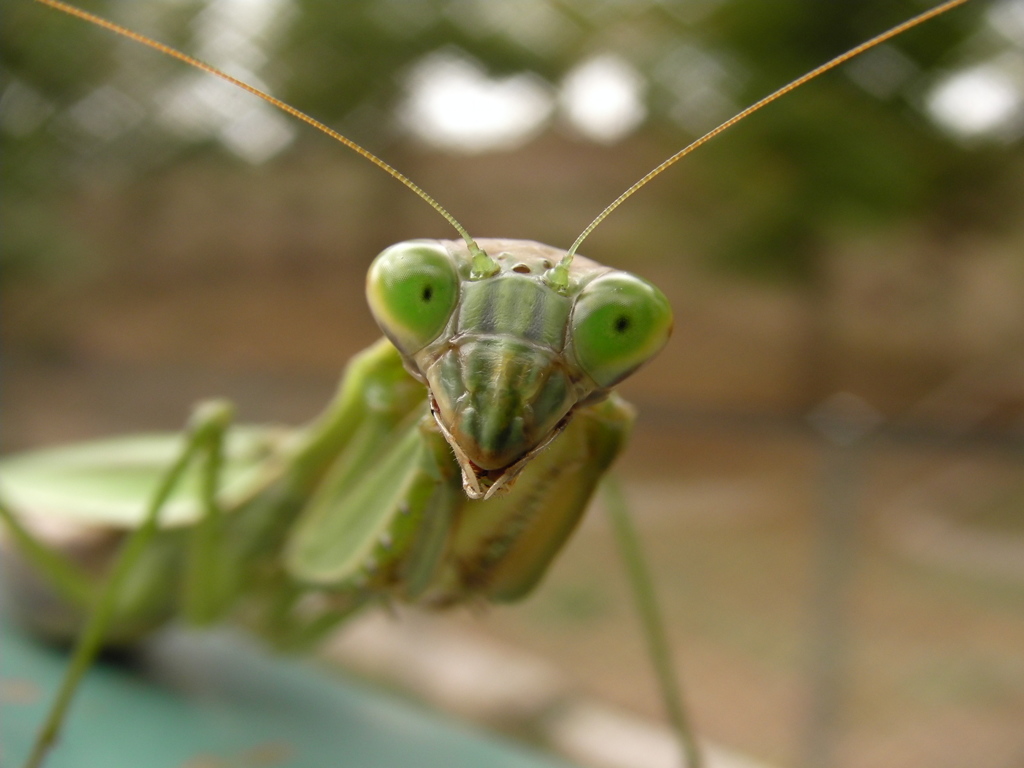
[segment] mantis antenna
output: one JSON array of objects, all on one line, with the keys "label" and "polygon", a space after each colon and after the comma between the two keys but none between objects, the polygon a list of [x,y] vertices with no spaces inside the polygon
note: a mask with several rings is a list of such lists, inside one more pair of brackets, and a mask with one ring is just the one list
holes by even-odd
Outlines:
[{"label": "mantis antenna", "polygon": [[694,150],[767,105],[821,75],[872,48],[960,5],[965,4],[969,0],[949,0],[912,18],[876,36],[821,65],[787,84],[738,113],[662,162],[632,185],[604,209],[583,231],[569,249],[562,261],[567,267],[579,246],[591,232],[621,204],[649,182]]},{"label": "mantis antenna", "polygon": [[379,167],[408,188],[443,216],[456,230],[465,241],[474,257],[474,272],[489,272],[493,263],[451,213],[413,181],[373,153],[318,120],[261,90],[210,65],[160,42],[96,15],[59,0],[35,0],[40,3],[118,34],[192,66],[228,82],[262,99],[275,107],[321,131]]},{"label": "mantis antenna", "polygon": [[[473,257],[473,277],[492,275],[497,267],[450,212],[408,177],[368,150],[318,120],[261,90],[187,54],[115,23],[59,0],[34,0],[40,3],[109,30],[224,80],[262,99],[275,107],[321,131],[379,167],[416,194],[447,220],[465,241]],[[931,19],[968,2],[968,0],[949,0],[905,21],[841,54],[781,87],[735,115],[672,155],[638,180],[602,210],[577,238],[557,265],[548,271],[548,282],[557,288],[568,284],[568,269],[579,246],[614,210],[648,183],[696,149],[772,102],[853,58]]]}]

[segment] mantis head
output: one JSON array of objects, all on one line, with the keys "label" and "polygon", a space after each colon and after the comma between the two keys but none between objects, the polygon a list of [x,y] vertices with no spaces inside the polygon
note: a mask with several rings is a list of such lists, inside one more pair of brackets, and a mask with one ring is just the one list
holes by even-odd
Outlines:
[{"label": "mantis head", "polygon": [[577,257],[571,262],[567,286],[549,277],[565,253],[532,241],[482,240],[478,242],[495,265],[486,276],[473,269],[468,247],[459,241],[409,241],[388,248],[374,260],[367,278],[367,297],[377,323],[402,354],[410,373],[427,385],[433,414],[461,466],[465,490],[471,498],[486,498],[511,484],[530,459],[560,433],[577,407],[600,401],[620,382],[659,352],[672,331],[672,313],[665,296],[642,278]]}]

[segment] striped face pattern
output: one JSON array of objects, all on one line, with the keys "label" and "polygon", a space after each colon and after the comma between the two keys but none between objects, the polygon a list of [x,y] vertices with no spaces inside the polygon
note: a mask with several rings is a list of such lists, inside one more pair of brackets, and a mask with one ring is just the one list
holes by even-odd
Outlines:
[{"label": "striped face pattern", "polygon": [[642,279],[577,256],[571,261],[567,286],[551,278],[565,252],[533,241],[481,240],[477,243],[496,265],[488,276],[474,275],[468,246],[461,241],[418,241],[396,244],[377,256],[369,272],[367,286],[368,301],[379,326],[401,352],[411,373],[427,385],[433,415],[460,463],[468,493],[476,497],[489,496],[500,487],[507,487],[529,459],[560,432],[576,408],[599,402],[616,385],[662,349],[672,330],[672,312],[662,292]]}]

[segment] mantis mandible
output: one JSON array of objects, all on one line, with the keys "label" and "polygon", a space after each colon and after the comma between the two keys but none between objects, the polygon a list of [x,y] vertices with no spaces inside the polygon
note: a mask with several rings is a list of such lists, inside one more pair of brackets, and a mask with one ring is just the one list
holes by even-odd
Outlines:
[{"label": "mantis mandible", "polygon": [[[759,101],[660,164],[614,200],[565,251],[529,241],[474,239],[439,203],[391,166],[326,126],[265,94],[172,49],[54,0],[38,0],[229,80],[338,140],[406,185],[453,225],[461,241],[409,241],[388,248],[373,261],[366,284],[369,305],[386,338],[350,360],[337,396],[310,426],[286,433],[233,426],[230,405],[213,401],[197,408],[186,434],[49,451],[8,459],[3,463],[1,512],[21,557],[39,574],[59,607],[49,614],[26,616],[42,634],[80,636],[66,679],[27,765],[40,765],[54,740],[80,678],[103,645],[132,642],[176,614],[197,625],[236,620],[282,649],[307,648],[366,605],[391,600],[441,607],[470,602],[509,602],[523,598],[535,587],[572,532],[628,435],[633,410],[613,388],[658,353],[672,333],[672,312],[662,292],[644,280],[575,255],[582,242],[618,205],[685,155],[770,102],[871,47],[967,1],[946,2],[830,61]],[[52,508],[124,531],[117,549],[97,575],[34,534],[30,511]],[[669,670],[661,667],[665,696],[690,766],[701,761]],[[662,642],[656,616],[648,618],[652,647]],[[92,482],[99,475],[113,481],[103,488]]]}]

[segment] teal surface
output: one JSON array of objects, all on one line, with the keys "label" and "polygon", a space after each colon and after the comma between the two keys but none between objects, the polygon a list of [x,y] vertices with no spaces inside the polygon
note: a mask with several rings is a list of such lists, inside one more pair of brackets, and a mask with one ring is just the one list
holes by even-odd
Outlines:
[{"label": "teal surface", "polygon": [[[469,768],[567,768],[565,764],[444,718],[310,662],[270,656],[248,639],[224,632],[204,633],[167,632],[148,645],[133,665],[102,663],[90,671],[72,707],[70,720],[47,764],[48,768],[373,768]],[[55,690],[66,660],[64,653],[38,645],[0,619],[0,766],[19,767]]]}]

